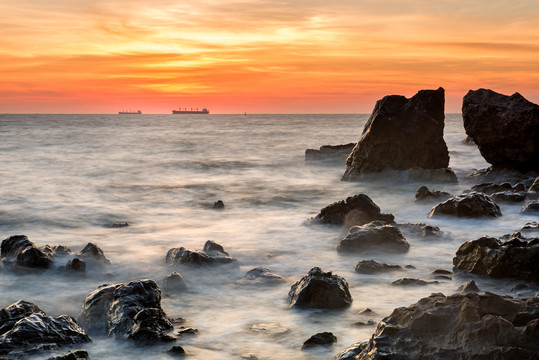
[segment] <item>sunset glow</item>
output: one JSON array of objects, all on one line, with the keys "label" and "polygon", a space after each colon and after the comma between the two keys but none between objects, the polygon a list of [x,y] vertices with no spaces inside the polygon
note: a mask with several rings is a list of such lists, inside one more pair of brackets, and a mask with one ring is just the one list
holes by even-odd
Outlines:
[{"label": "sunset glow", "polygon": [[140,109],[145,113],[169,113],[173,107],[207,107],[214,113],[365,113],[371,112],[376,100],[387,94],[413,95],[417,90],[442,86],[446,89],[446,111],[459,112],[463,95],[469,90],[483,87],[507,94],[518,92],[537,104],[539,99],[539,3],[528,1],[432,1],[418,0],[381,2],[372,0],[291,1],[248,0],[233,2],[210,0],[185,1],[155,0],[80,0],[74,1],[0,0],[0,86],[0,113],[114,113],[121,109]]}]

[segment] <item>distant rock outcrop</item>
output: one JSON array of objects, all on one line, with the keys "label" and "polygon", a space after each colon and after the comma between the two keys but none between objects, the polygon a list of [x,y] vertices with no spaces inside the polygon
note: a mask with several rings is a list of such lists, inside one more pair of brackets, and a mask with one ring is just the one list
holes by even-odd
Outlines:
[{"label": "distant rock outcrop", "polygon": [[471,90],[464,96],[462,110],[464,126],[467,134],[477,144],[482,156],[496,169],[512,169],[524,172],[529,171],[539,171],[539,121],[539,106],[530,102],[518,93],[508,96],[500,94],[488,89],[480,89],[475,91]]},{"label": "distant rock outcrop", "polygon": [[468,217],[472,218],[481,217],[497,217],[502,215],[500,208],[489,196],[481,193],[472,192],[470,193],[451,198],[433,208],[428,216],[449,215],[459,217]]},{"label": "distant rock outcrop", "polygon": [[355,180],[363,174],[388,170],[405,170],[417,167],[427,169],[447,168],[449,163],[448,149],[443,138],[444,120],[444,89],[440,88],[436,90],[422,90],[409,99],[403,96],[395,95],[386,96],[378,101],[363,131],[361,138],[346,161],[347,168],[341,180]]},{"label": "distant rock outcrop", "polygon": [[336,145],[325,145],[321,146],[318,150],[314,149],[306,149],[305,154],[305,160],[310,161],[344,161],[349,155],[353,149],[356,143],[348,143],[350,144]]}]

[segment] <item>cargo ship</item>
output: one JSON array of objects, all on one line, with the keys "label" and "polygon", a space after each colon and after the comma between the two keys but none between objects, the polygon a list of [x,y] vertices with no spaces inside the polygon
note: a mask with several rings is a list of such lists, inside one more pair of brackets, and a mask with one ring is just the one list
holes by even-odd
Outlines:
[{"label": "cargo ship", "polygon": [[119,111],[118,114],[142,114],[141,110],[136,111],[132,110],[134,111],[128,110],[124,110],[126,111]]},{"label": "cargo ship", "polygon": [[198,108],[194,110],[192,108],[189,110],[186,109],[188,108],[183,109],[183,111],[180,107],[178,110],[172,110],[172,114],[209,114],[209,110],[206,108],[201,109],[203,110],[198,110]]}]

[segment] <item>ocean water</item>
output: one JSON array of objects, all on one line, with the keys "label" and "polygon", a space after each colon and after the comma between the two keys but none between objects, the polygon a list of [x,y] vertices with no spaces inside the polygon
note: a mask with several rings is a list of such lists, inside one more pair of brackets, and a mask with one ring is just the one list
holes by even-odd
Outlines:
[{"label": "ocean water", "polygon": [[[86,295],[102,283],[116,283],[149,278],[161,284],[164,277],[175,270],[182,272],[190,288],[180,295],[163,296],[162,307],[169,316],[185,318],[183,326],[198,328],[199,335],[179,338],[176,344],[184,347],[192,359],[240,359],[253,353],[258,359],[328,359],[353,343],[368,339],[376,327],[356,324],[371,319],[376,323],[397,307],[409,305],[434,292],[453,294],[462,283],[473,278],[481,289],[506,294],[519,282],[511,280],[492,280],[479,276],[457,273],[452,280],[410,289],[390,286],[391,281],[408,276],[432,281],[434,269],[452,270],[452,258],[461,243],[486,235],[498,236],[515,231],[535,217],[519,213],[522,204],[500,204],[503,217],[494,219],[427,218],[433,203],[415,203],[414,194],[421,183],[408,183],[397,177],[382,176],[372,181],[341,182],[344,163],[327,164],[304,161],[304,149],[358,141],[367,115],[0,115],[0,240],[21,233],[39,246],[63,244],[78,252],[90,241],[101,247],[113,265],[107,274],[88,274],[82,277],[64,276],[52,270],[37,274],[16,274],[0,268],[0,309],[20,299],[33,302],[49,315],[66,314],[77,317]],[[336,227],[306,226],[304,222],[326,205],[358,193],[366,193],[386,213],[393,213],[398,223],[425,223],[437,226],[448,236],[442,240],[426,240],[409,236],[411,250],[406,254],[337,255],[336,246],[345,233]],[[290,309],[286,298],[291,285],[315,266],[342,276],[348,281],[353,299],[352,307],[339,311],[302,310]],[[450,152],[450,165],[460,178],[459,184],[428,185],[457,195],[473,185],[463,178],[468,171],[488,167],[475,146],[462,144],[465,135],[460,114],[447,114],[444,136]],[[198,251],[209,238],[220,244],[241,264],[236,268],[171,268],[162,262],[169,248],[182,246]],[[96,337],[92,343],[76,347],[87,349],[92,359],[166,359],[170,344],[139,348],[128,342]],[[249,269],[261,265],[286,278],[288,282],[275,286],[248,286],[237,283]],[[355,274],[355,264],[364,258],[416,267],[412,269],[376,275]],[[313,334],[331,330],[339,341],[332,347],[301,351],[302,343]],[[225,211],[211,210],[215,200],[225,201]],[[539,290],[534,287],[515,296],[529,296]],[[113,223],[129,222],[129,227],[110,228]],[[367,316],[359,312],[368,307],[375,312]],[[47,359],[49,354],[33,358]]]}]

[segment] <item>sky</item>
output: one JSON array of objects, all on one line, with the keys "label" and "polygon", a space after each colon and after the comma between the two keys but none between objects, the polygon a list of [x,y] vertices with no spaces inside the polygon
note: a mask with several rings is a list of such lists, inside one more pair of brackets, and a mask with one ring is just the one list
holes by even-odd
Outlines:
[{"label": "sky", "polygon": [[214,113],[370,113],[378,99],[391,94],[413,96],[418,90],[442,87],[446,90],[446,112],[460,112],[463,97],[469,89],[487,88],[509,95],[518,91],[531,102],[539,102],[539,1],[499,0],[389,0],[297,0],[293,1],[247,0],[239,1],[195,0],[0,0],[0,113],[115,113],[120,110],[140,110],[144,113],[170,113],[173,108],[207,108]]}]

